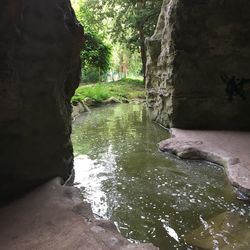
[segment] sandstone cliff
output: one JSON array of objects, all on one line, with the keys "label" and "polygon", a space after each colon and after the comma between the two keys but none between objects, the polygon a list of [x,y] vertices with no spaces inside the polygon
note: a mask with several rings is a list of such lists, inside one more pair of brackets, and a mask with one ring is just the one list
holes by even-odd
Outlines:
[{"label": "sandstone cliff", "polygon": [[235,1],[227,0],[164,0],[161,13],[155,34],[147,42],[147,70],[146,79],[148,106],[153,119],[165,126],[190,129],[250,129],[250,118],[249,114],[250,100],[250,84],[247,80],[250,76],[249,66],[250,62],[250,34],[249,30],[250,20],[250,2],[246,0]]}]

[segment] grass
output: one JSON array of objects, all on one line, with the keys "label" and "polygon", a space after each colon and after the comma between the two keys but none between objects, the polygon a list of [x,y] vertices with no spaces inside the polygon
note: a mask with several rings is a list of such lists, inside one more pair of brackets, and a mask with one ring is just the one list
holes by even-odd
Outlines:
[{"label": "grass", "polygon": [[86,98],[90,98],[98,102],[101,102],[113,97],[120,100],[127,99],[129,100],[134,99],[140,99],[145,98],[145,90],[144,86],[143,81],[137,79],[133,79],[128,78],[124,79],[123,79],[116,82],[106,83],[100,83],[89,85],[80,86],[76,91],[75,94],[72,99],[72,104],[76,104]]}]

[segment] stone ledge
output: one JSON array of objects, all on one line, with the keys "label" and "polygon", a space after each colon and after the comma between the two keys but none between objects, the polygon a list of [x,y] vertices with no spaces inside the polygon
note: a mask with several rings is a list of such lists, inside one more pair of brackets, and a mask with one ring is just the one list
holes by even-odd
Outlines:
[{"label": "stone ledge", "polygon": [[42,250],[46,249],[61,250],[75,249],[84,250],[153,250],[157,249],[150,244],[135,245],[131,243],[119,234],[114,224],[108,221],[95,219],[89,204],[83,202],[79,190],[75,188],[61,185],[61,180],[57,178],[45,184],[23,197],[4,207],[0,208],[0,219],[1,223],[0,238],[1,245],[0,249],[17,250]]},{"label": "stone ledge", "polygon": [[172,138],[166,140],[159,143],[159,147],[161,151],[174,154],[183,159],[205,160],[219,164],[224,166],[230,182],[233,186],[238,187],[240,191],[250,197],[250,132],[224,131],[205,131],[183,130],[173,128],[171,131]]}]

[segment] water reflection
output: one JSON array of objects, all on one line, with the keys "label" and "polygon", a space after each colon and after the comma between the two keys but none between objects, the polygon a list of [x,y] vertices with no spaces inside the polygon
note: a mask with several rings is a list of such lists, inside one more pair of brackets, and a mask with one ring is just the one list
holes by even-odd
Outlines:
[{"label": "water reflection", "polygon": [[[144,242],[151,242],[162,249],[202,249],[201,245],[206,243],[194,240],[205,234],[204,222],[221,214],[227,212],[239,215],[243,223],[236,224],[245,232],[249,227],[249,206],[236,200],[234,193],[224,174],[223,169],[210,163],[192,162],[185,162],[158,152],[157,143],[168,136],[166,131],[157,125],[150,122],[142,105],[120,105],[114,107],[102,108],[81,117],[74,125],[74,132],[72,137],[76,155],[75,160],[76,181],[77,185],[82,191],[87,200],[91,202],[95,213],[103,217],[115,221],[120,231],[130,240]],[[207,241],[213,243],[213,237],[207,237]],[[235,242],[240,244],[239,240]]]}]

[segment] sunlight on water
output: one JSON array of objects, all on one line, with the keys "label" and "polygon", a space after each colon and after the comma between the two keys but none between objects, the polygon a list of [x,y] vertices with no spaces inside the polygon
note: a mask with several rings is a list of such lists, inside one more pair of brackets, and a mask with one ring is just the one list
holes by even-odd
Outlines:
[{"label": "sunlight on water", "polygon": [[136,242],[151,242],[162,250],[175,249],[220,249],[224,250],[235,249],[249,249],[250,239],[249,206],[236,200],[234,192],[226,177],[222,168],[216,165],[205,162],[183,161],[159,152],[157,148],[157,143],[168,137],[167,132],[159,126],[149,121],[142,105],[121,105],[117,106],[101,108],[89,114],[85,114],[74,123],[73,134],[72,138],[75,151],[75,185],[80,188],[84,196],[92,205],[94,213],[102,217],[113,220],[121,233],[130,240]]}]

